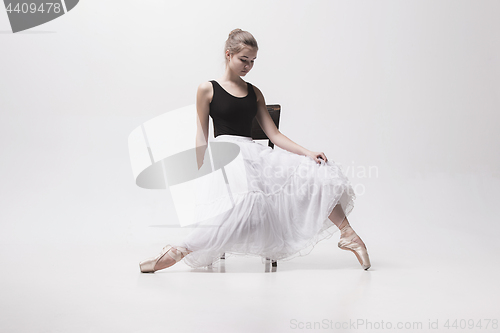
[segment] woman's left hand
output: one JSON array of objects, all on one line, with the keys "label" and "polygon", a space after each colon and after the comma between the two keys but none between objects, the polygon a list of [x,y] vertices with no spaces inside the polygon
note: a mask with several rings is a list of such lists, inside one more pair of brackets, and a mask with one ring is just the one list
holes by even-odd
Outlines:
[{"label": "woman's left hand", "polygon": [[316,152],[308,151],[306,154],[306,156],[308,156],[313,159],[316,163],[321,164],[321,160],[323,160],[326,164],[327,160],[326,155],[322,152]]}]

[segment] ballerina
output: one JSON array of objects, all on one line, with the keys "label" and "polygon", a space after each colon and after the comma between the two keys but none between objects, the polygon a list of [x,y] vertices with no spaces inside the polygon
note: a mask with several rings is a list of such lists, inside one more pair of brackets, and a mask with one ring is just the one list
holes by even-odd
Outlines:
[{"label": "ballerina", "polygon": [[[203,221],[177,246],[168,245],[155,257],[140,262],[140,270],[144,273],[151,273],[171,266],[183,259],[191,267],[207,266],[218,260],[223,253],[260,256],[276,260],[290,259],[303,254],[316,243],[332,235],[337,227],[340,231],[339,248],[353,252],[364,270],[368,270],[371,265],[365,244],[352,228],[347,218],[352,209],[355,196],[349,181],[335,162],[328,160],[324,153],[311,151],[292,141],[278,130],[268,112],[263,94],[257,87],[242,79],[253,67],[257,57],[258,47],[256,40],[249,32],[236,28],[230,33],[225,45],[225,72],[221,78],[200,84],[197,91],[196,105],[198,120],[196,139],[198,170],[203,165],[208,139],[209,115],[213,120],[217,135],[212,142],[230,142],[239,146],[248,182],[248,190],[243,193],[234,193],[235,206],[227,212]],[[270,140],[283,150],[275,150],[255,142],[251,139],[251,126],[254,116]],[[210,194],[214,187],[203,188],[207,201],[198,207],[202,212],[218,202]]]}]

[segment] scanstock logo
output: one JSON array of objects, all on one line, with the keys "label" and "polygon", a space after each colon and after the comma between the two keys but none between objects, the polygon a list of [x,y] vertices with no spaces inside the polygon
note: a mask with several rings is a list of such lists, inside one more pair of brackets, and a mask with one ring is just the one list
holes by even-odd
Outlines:
[{"label": "scanstock logo", "polygon": [[13,33],[29,29],[40,25],[55,19],[65,14],[75,7],[80,0],[64,0],[48,2],[39,0],[26,1],[4,0],[5,6]]}]

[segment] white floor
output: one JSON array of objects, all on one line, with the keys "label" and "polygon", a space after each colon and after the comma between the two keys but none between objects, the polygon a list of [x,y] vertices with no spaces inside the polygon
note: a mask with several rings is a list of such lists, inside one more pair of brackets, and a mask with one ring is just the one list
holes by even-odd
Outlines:
[{"label": "white floor", "polygon": [[498,332],[499,269],[497,256],[500,252],[497,205],[499,178],[468,175],[443,175],[425,179],[402,179],[380,178],[363,180],[367,192],[358,198],[349,221],[367,244],[373,267],[364,272],[352,253],[337,248],[338,234],[318,244],[308,256],[278,263],[277,271],[273,272],[258,258],[228,258],[225,263],[208,269],[192,269],[182,262],[168,269],[152,274],[141,274],[138,265],[140,260],[157,254],[164,245],[175,242],[190,230],[175,227],[168,217],[172,210],[167,191],[144,191],[133,184],[125,138],[137,120],[132,119],[105,140],[85,141],[61,142],[50,150],[33,149],[26,154],[4,149],[4,160],[17,162],[2,164],[1,229],[0,332],[311,332],[380,332],[390,329],[396,332]]}]

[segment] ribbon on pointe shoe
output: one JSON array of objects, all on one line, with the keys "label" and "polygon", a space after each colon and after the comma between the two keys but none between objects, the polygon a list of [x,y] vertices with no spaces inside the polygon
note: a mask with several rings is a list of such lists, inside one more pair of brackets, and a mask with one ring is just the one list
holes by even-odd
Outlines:
[{"label": "ribbon on pointe shoe", "polygon": [[167,245],[165,248],[167,247],[171,247],[167,250],[167,253],[171,258],[175,260],[176,263],[183,259],[185,256],[192,252],[183,247],[179,247]]}]

